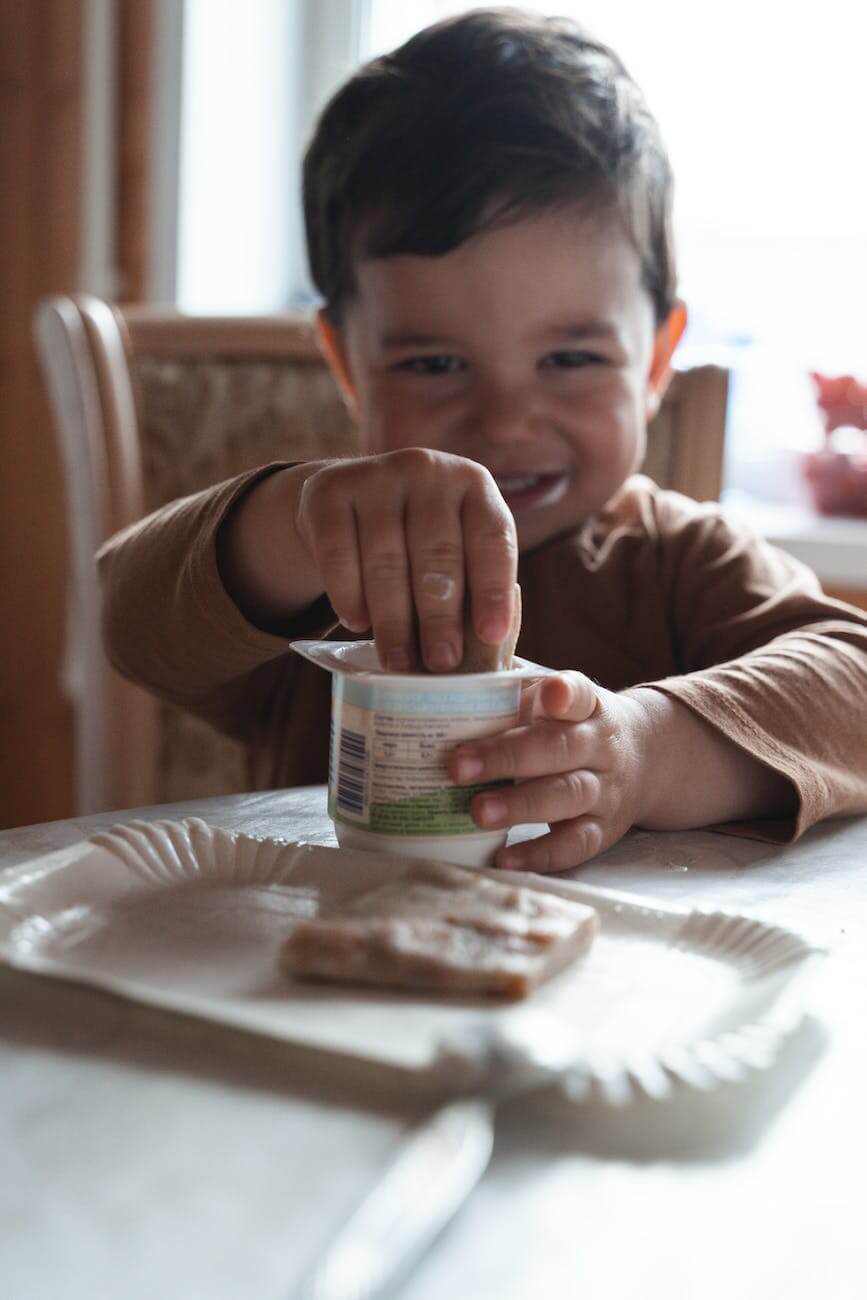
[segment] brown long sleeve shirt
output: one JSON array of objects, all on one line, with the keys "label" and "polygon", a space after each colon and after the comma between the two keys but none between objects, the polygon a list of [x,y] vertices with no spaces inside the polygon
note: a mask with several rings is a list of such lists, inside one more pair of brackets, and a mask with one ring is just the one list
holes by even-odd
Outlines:
[{"label": "brown long sleeve shirt", "polygon": [[[519,654],[556,669],[577,669],[612,691],[645,684],[679,701],[755,758],[790,780],[799,796],[797,816],[776,822],[744,823],[721,828],[779,841],[789,840],[823,817],[867,811],[867,614],[825,596],[810,570],[727,520],[717,505],[701,505],[636,476],[601,514],[520,558],[519,576],[524,608]],[[244,475],[160,510],[109,541],[98,555],[105,600],[105,636],[108,655],[119,671],[245,743],[251,786],[258,788],[317,783],[326,779],[330,676],[287,649],[288,638],[342,633],[325,597],[278,636],[261,631],[247,621],[224,589],[218,566],[218,528],[235,501],[272,466]]]}]

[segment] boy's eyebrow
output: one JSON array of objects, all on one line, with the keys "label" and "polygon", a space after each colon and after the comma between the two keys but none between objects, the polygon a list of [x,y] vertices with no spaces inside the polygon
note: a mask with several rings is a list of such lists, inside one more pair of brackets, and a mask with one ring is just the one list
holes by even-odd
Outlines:
[{"label": "boy's eyebrow", "polygon": [[[583,321],[567,321],[544,329],[544,336],[578,342],[590,338],[617,339],[618,330],[608,321],[591,319]],[[447,347],[457,346],[454,340],[442,335],[425,334],[409,330],[395,330],[382,337],[381,344],[384,349]]]},{"label": "boy's eyebrow", "polygon": [[566,321],[545,330],[546,335],[561,337],[574,341],[580,341],[590,337],[597,338],[601,337],[614,339],[618,337],[618,332],[615,326],[606,320],[589,319],[582,321]]},{"label": "boy's eyebrow", "polygon": [[[547,326],[539,336],[548,339],[565,339],[572,343],[580,343],[589,338],[618,339],[619,335],[616,326],[605,320],[586,320],[582,321],[563,321],[558,324]],[[382,335],[381,344],[382,348],[427,347],[458,347],[459,343],[443,334],[423,334],[416,330],[396,329]]]},{"label": "boy's eyebrow", "polygon": [[412,347],[424,348],[438,346],[454,346],[453,341],[441,335],[423,334],[411,331],[396,330],[383,336],[381,343],[384,349]]}]

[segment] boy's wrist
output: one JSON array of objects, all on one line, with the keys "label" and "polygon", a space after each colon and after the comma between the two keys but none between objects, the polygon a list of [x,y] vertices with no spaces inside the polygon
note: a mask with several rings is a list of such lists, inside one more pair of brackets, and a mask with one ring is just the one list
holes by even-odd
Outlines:
[{"label": "boy's wrist", "polygon": [[636,687],[623,692],[637,709],[635,743],[638,754],[639,773],[637,807],[634,824],[645,829],[668,830],[696,828],[720,820],[735,819],[741,815],[736,809],[737,793],[733,788],[728,760],[735,746],[685,706],[659,691],[648,687]]},{"label": "boy's wrist", "polygon": [[619,695],[620,703],[628,708],[627,716],[631,716],[630,743],[635,759],[634,805],[632,825],[645,826],[658,816],[665,780],[660,764],[664,762],[665,745],[658,743],[665,730],[665,709],[658,707],[667,703],[664,697],[651,690],[638,688],[622,691]]},{"label": "boy's wrist", "polygon": [[323,592],[321,577],[297,527],[298,503],[305,481],[326,462],[318,461],[282,469],[259,480],[237,501],[221,524],[218,540],[218,563],[221,577],[229,595],[250,622],[264,630],[271,630],[314,602]]},{"label": "boy's wrist", "polygon": [[682,703],[650,687],[638,687],[622,692],[638,706],[636,737],[640,771],[635,825],[652,830],[688,829],[753,818],[771,818],[796,815],[798,799],[793,785]]}]

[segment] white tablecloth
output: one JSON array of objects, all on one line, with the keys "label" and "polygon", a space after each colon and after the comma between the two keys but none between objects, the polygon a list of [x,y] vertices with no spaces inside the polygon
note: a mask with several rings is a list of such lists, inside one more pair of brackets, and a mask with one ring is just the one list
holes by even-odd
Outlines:
[{"label": "white tablecloth", "polygon": [[[469,1203],[401,1294],[407,1300],[528,1300],[542,1296],[701,1300],[842,1300],[867,1294],[863,1244],[867,1183],[864,1095],[867,1059],[867,818],[824,825],[789,850],[711,833],[634,834],[579,873],[583,879],[673,902],[722,904],[803,929],[836,949],[813,988],[808,1016],[771,1071],[707,1095],[682,1094],[677,1105],[646,1101],[618,1111],[596,1104],[573,1107],[546,1095],[502,1107],[492,1167]],[[258,1039],[138,1007],[95,991],[2,969],[0,973],[0,1295],[3,1300],[278,1300],[370,1185],[421,1102],[359,1091],[357,1083],[290,1070],[282,1051]],[[197,815],[228,828],[333,843],[321,789],[227,798],[136,812],[135,816]],[[66,845],[127,816],[115,814],[0,832],[0,870]]]}]

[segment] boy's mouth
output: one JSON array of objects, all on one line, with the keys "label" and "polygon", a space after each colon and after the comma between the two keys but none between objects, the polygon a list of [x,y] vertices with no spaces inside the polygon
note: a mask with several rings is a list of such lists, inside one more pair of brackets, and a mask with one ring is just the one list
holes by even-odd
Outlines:
[{"label": "boy's mouth", "polygon": [[495,475],[497,485],[506,503],[513,513],[551,504],[562,497],[568,485],[569,475],[567,471],[532,474]]}]

